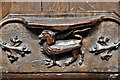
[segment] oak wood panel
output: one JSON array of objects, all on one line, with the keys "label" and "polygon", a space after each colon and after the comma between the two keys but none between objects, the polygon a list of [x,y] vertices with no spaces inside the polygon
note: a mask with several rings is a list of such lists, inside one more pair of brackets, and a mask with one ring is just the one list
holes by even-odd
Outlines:
[{"label": "oak wood panel", "polygon": [[0,21],[1,19],[1,18],[5,17],[9,12],[11,7],[11,3],[9,2],[0,2]]},{"label": "oak wood panel", "polygon": [[69,3],[70,5],[70,10],[73,11],[84,11],[93,10],[91,11],[98,10],[103,10],[104,11],[105,10],[110,11],[108,10],[115,11],[118,13],[118,11],[119,7],[118,9],[119,4],[116,2],[71,2]]},{"label": "oak wood panel", "polygon": [[[67,2],[42,2],[42,5],[43,11],[69,11],[69,3]],[[46,5],[47,5],[47,6],[46,7]]]},{"label": "oak wood panel", "polygon": [[[37,13],[41,11],[80,11],[95,10],[113,10],[117,12],[118,12],[118,9],[119,3],[115,2],[43,2],[39,1],[41,2],[12,2],[10,12],[13,13],[31,13],[29,12],[33,13]],[[6,11],[5,9],[4,11]]]},{"label": "oak wood panel", "polygon": [[41,2],[12,2],[11,6],[10,13],[19,13],[17,14],[22,13],[28,13],[26,14],[33,13],[39,13],[41,10]]}]

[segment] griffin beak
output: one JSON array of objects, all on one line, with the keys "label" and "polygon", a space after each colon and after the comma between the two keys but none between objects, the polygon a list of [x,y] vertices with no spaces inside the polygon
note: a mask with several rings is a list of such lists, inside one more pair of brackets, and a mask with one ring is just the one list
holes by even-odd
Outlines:
[{"label": "griffin beak", "polygon": [[40,40],[42,37],[42,35],[37,36],[39,37]]}]

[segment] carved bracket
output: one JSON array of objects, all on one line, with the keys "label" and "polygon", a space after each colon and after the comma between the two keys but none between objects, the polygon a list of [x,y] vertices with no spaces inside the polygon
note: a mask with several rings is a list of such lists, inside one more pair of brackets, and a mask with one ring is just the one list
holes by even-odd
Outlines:
[{"label": "carved bracket", "polygon": [[96,55],[100,54],[101,52],[101,59],[104,60],[108,61],[112,56],[112,52],[113,50],[117,50],[118,49],[120,45],[120,41],[116,42],[118,43],[108,44],[108,43],[110,39],[108,38],[106,38],[102,36],[100,36],[97,42],[95,47],[90,48],[90,52],[95,54]]},{"label": "carved bracket", "polygon": [[18,36],[16,36],[10,39],[11,44],[10,42],[10,44],[5,42],[0,41],[0,45],[2,49],[6,54],[7,52],[7,57],[8,57],[11,63],[12,63],[18,60],[18,54],[22,56],[23,57],[26,55],[24,54],[28,54],[32,52],[30,50],[27,46],[23,45],[22,44],[22,40],[20,40]]}]

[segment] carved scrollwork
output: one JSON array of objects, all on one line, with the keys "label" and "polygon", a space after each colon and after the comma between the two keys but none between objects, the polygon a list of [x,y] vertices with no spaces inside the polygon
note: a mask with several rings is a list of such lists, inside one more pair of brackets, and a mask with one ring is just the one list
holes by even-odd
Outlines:
[{"label": "carved scrollwork", "polygon": [[101,52],[101,59],[104,60],[108,61],[112,56],[112,52],[113,50],[117,50],[118,49],[120,45],[120,41],[116,42],[118,43],[108,44],[108,43],[110,39],[108,38],[106,38],[102,36],[100,36],[97,42],[95,47],[91,48],[90,47],[90,52],[95,54],[96,55],[100,54]]},{"label": "carved scrollwork", "polygon": [[27,46],[23,45],[22,44],[22,40],[18,38],[20,37],[16,36],[10,39],[10,41],[12,43],[8,43],[0,41],[0,45],[2,49],[6,54],[7,52],[7,56],[11,63],[12,63],[18,60],[18,54],[22,56],[23,57],[26,55],[24,54],[28,54],[32,52],[30,50]]}]

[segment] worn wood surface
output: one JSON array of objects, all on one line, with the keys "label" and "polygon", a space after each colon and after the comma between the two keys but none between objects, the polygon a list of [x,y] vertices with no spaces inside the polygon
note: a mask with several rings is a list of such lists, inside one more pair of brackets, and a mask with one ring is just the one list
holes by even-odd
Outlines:
[{"label": "worn wood surface", "polygon": [[40,11],[64,11],[68,12],[66,11],[72,11],[70,12],[75,11],[80,11],[95,10],[113,10],[117,12],[118,14],[119,8],[119,3],[115,2],[10,2],[12,3],[8,2],[2,2],[1,6],[2,8],[2,13],[3,11],[2,15],[3,15],[7,14],[4,12],[17,13],[40,13]]},{"label": "worn wood surface", "polygon": [[29,2],[23,2],[25,3],[21,2],[17,3],[19,2],[13,2],[11,6],[11,13],[27,13],[31,12],[35,13],[39,13],[39,11],[80,11],[95,10],[113,10],[117,12],[118,12],[119,3],[115,2],[31,2],[33,3]]},{"label": "worn wood surface", "polygon": [[[16,75],[18,78],[43,78],[59,78],[57,77],[66,78],[74,78],[72,77],[81,78],[91,78],[89,77],[96,78],[109,78],[114,77],[116,76],[112,74],[115,73],[119,72],[118,68],[119,64],[118,66],[118,51],[113,51],[113,55],[111,59],[108,61],[104,61],[100,59],[100,56],[95,56],[92,54],[88,52],[88,50],[83,50],[85,53],[85,59],[84,66],[79,66],[76,62],[68,67],[62,68],[56,66],[51,68],[48,68],[44,66],[42,66],[44,63],[43,59],[46,57],[41,53],[39,44],[38,43],[38,34],[34,34],[34,31],[30,31],[25,28],[22,24],[14,23],[6,25],[0,30],[1,33],[0,36],[0,39],[2,39],[7,42],[9,42],[9,39],[14,36],[16,35],[20,36],[23,40],[24,43],[27,43],[33,53],[26,55],[26,57],[22,58],[22,57],[16,62],[12,64],[11,64],[2,50],[0,50],[1,51],[0,58],[1,61],[0,62],[2,65],[0,70],[4,73],[3,76],[5,78],[11,78]],[[50,17],[51,17],[52,14],[55,17],[60,17],[57,14],[64,12],[64,13],[68,14],[73,17],[77,16],[78,17],[89,16],[93,15],[92,16],[100,14],[104,14],[102,13],[79,13],[79,11],[86,11],[101,10],[103,11],[113,10],[119,13],[119,4],[114,2],[115,3],[109,2],[97,2],[99,3],[94,2],[90,2],[90,3],[85,2],[81,3],[80,1],[79,3],[73,2],[64,2],[66,3],[60,2],[26,2],[22,3],[18,2],[12,2],[11,4],[11,8],[10,6],[6,8],[6,9],[2,7],[3,13],[1,14],[5,14],[2,18],[6,15],[5,13],[9,11],[9,13],[14,14],[24,14],[24,13],[28,15],[29,14],[34,14],[37,16]],[[115,42],[115,41],[118,37],[119,31],[118,33],[118,28],[116,23],[108,22],[104,22],[98,26],[99,27],[90,33],[83,41],[83,47],[86,49],[88,49],[91,45],[95,44],[96,40],[97,40],[98,36],[103,35],[109,37],[111,40],[111,42]],[[86,74],[88,73],[86,72],[106,72],[109,73],[105,75],[103,74],[99,75],[96,73],[94,75],[91,73]],[[68,72],[79,72],[79,73],[83,72],[83,74],[73,75],[78,73],[67,73]],[[59,72],[54,74],[52,76],[52,72]],[[66,74],[62,74],[63,71],[63,73],[65,72]],[[25,74],[27,73],[28,75],[26,76]],[[63,15],[64,17],[67,15]],[[86,75],[84,75],[84,71],[85,73]]]},{"label": "worn wood surface", "polygon": [[0,2],[0,19],[4,18],[9,12],[11,7],[11,3],[9,2]]}]

